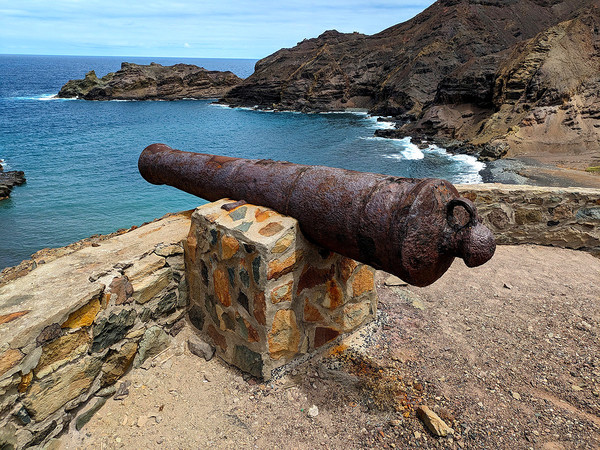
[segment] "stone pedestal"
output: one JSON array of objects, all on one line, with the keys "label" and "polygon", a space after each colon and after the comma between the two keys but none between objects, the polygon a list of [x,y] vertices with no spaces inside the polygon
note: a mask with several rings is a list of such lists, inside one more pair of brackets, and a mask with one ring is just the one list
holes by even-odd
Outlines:
[{"label": "stone pedestal", "polygon": [[370,267],[317,246],[307,241],[300,231],[297,221],[267,208],[248,204],[238,205],[225,199],[197,208],[193,214],[191,227],[186,246],[186,274],[189,285],[190,299],[189,319],[193,325],[211,338],[220,356],[226,361],[253,375],[270,379],[272,370],[303,354],[313,351],[344,333],[351,332],[375,317],[377,300],[374,283],[374,270]]}]

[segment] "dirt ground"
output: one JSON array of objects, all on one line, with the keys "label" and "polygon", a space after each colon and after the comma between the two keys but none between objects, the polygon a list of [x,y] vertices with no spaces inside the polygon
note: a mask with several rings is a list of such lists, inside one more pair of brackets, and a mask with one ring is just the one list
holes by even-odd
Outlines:
[{"label": "dirt ground", "polygon": [[[378,273],[379,319],[326,352],[300,364],[282,377],[266,383],[246,376],[216,358],[207,361],[191,354],[185,344],[189,328],[178,335],[171,347],[153,360],[151,368],[132,370],[124,380],[130,382],[129,393],[120,400],[110,399],[79,432],[74,430],[61,438],[60,447],[67,449],[152,448],[177,449],[232,448],[297,448],[352,449],[357,448],[600,449],[600,260],[582,252],[534,246],[501,246],[490,263],[471,270],[458,260],[441,280],[426,288],[385,285],[387,274]],[[419,404],[426,404],[454,428],[454,435],[436,438],[414,414]]]}]

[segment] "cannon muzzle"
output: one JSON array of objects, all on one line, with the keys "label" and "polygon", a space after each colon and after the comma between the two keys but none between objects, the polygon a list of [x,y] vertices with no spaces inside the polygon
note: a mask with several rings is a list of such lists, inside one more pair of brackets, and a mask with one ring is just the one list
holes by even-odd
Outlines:
[{"label": "cannon muzzle", "polygon": [[440,278],[450,266],[455,257],[461,257],[470,268],[481,265],[493,256],[496,244],[491,231],[481,224],[475,208],[469,200],[461,198],[452,183],[439,179],[412,179],[319,166],[302,165],[272,160],[251,160],[175,150],[163,144],[153,144],[144,149],[138,161],[139,172],[149,183],[166,184],[211,201],[230,198],[268,207],[297,219],[304,235],[320,246],[393,274],[413,285],[426,286]]}]

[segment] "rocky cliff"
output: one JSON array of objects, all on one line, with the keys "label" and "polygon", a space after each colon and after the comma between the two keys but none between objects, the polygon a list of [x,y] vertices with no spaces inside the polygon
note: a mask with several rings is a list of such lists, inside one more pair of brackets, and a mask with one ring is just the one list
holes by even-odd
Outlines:
[{"label": "rocky cliff", "polygon": [[[427,107],[416,121],[403,126],[398,133],[419,134],[450,140],[467,141],[473,149],[482,151],[484,156],[501,156],[505,150],[510,156],[531,155],[544,162],[570,167],[581,168],[598,165],[600,160],[600,38],[598,31],[600,24],[600,10],[596,4],[571,19],[561,22],[510,48],[491,74],[489,90],[489,103],[474,101],[469,96],[474,90],[468,88],[469,76],[448,77],[438,87],[435,100]],[[472,78],[473,86],[478,85]]]},{"label": "rocky cliff", "polygon": [[[599,55],[598,50],[598,0],[440,0],[414,18],[371,36],[327,31],[317,38],[305,40],[293,48],[281,50],[256,63],[255,73],[228,93],[221,101],[234,105],[313,111],[361,108],[380,115],[394,116],[400,129],[380,132],[388,137],[418,135],[456,145],[457,150],[475,152],[491,158],[530,151],[570,151],[577,148],[589,158],[597,152],[597,117]],[[549,123],[554,129],[550,142],[542,131]]]},{"label": "rocky cliff", "polygon": [[83,80],[71,80],[64,85],[57,96],[63,98],[80,98],[88,100],[111,100],[115,99],[128,100],[177,100],[187,98],[197,99],[222,97],[234,86],[243,81],[231,72],[209,71],[203,68],[186,64],[178,64],[171,66],[164,66],[154,63],[147,65],[140,65],[123,62],[119,71],[109,74],[99,79],[93,71],[88,72]]}]

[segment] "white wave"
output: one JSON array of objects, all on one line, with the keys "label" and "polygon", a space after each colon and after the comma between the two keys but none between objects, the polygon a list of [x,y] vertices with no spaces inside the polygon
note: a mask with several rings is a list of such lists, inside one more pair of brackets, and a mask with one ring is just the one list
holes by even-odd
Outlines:
[{"label": "white wave", "polygon": [[34,99],[42,101],[54,100],[58,100],[59,99],[56,95],[52,94],[44,94],[37,98]]},{"label": "white wave", "polygon": [[464,163],[468,166],[472,168],[472,172],[464,173],[459,176],[460,183],[473,184],[482,183],[483,180],[479,172],[485,168],[485,163],[477,160],[475,156],[469,155],[453,155],[452,158],[456,160],[460,161]]},{"label": "white wave", "polygon": [[212,106],[230,109],[236,110],[251,111],[265,113],[276,113],[285,112],[296,113],[300,114],[300,112],[292,111],[282,111],[270,109],[261,109],[256,105],[252,107],[240,106],[232,106],[227,104],[213,103],[208,104]]},{"label": "white wave", "polygon": [[395,129],[395,124],[394,122],[384,121],[378,121],[376,120],[374,127],[378,129]]},{"label": "white wave", "polygon": [[401,154],[386,154],[382,156],[387,159],[391,159],[401,161],[403,161],[407,159]]},{"label": "white wave", "polygon": [[434,144],[430,144],[424,151],[430,153],[435,153],[446,156],[452,160],[461,162],[464,168],[460,173],[455,174],[457,178],[457,183],[474,184],[480,183],[483,181],[479,172],[485,168],[485,164],[472,155],[458,154],[450,154],[445,149]]},{"label": "white wave", "polygon": [[398,153],[388,154],[383,155],[384,158],[398,160],[398,161],[407,160],[419,160],[424,159],[424,154],[418,149],[407,149],[402,151]]},{"label": "white wave", "polygon": [[341,110],[339,111],[325,111],[317,112],[317,114],[327,115],[332,114],[349,114],[361,116],[368,116],[368,112],[365,110]]},{"label": "white wave", "polygon": [[368,113],[365,111],[356,111],[352,110],[338,111],[325,111],[319,112],[311,111],[305,112],[294,110],[286,110],[268,109],[260,108],[257,104],[252,107],[242,106],[232,106],[228,104],[215,103],[211,103],[209,105],[224,108],[228,108],[238,110],[252,111],[264,113],[276,113],[299,114],[305,114],[309,115],[314,114],[328,115],[333,114],[350,114],[362,116],[368,116]]},{"label": "white wave", "polygon": [[59,101],[64,101],[77,100],[74,98],[60,98],[55,94],[43,94],[39,95],[31,96],[13,97],[14,100],[23,100],[44,101],[56,100]]},{"label": "white wave", "polygon": [[485,163],[478,161],[476,157],[462,154],[456,155],[448,153],[445,149],[434,144],[431,144],[422,150],[416,145],[412,143],[409,137],[401,139],[391,139],[372,136],[363,139],[380,139],[392,142],[404,148],[397,153],[391,153],[383,155],[385,158],[397,160],[417,160],[424,159],[426,154],[436,154],[461,163],[459,171],[454,174],[456,178],[456,183],[474,184],[481,183],[483,180],[479,172],[485,168]]},{"label": "white wave", "polygon": [[380,121],[379,119],[385,117],[381,116],[374,116],[368,115],[364,118],[366,122],[370,122],[371,127],[375,129],[394,129],[395,127],[395,123],[393,122],[388,121],[384,120]]},{"label": "white wave", "polygon": [[389,141],[401,146],[403,148],[397,153],[392,153],[383,156],[388,159],[405,160],[418,160],[423,159],[425,155],[416,145],[411,142],[410,137],[406,137],[401,139],[392,139],[376,137],[372,137],[372,139],[382,139],[386,141]]},{"label": "white wave", "polygon": [[287,110],[261,109],[257,106],[252,107],[236,106],[232,106],[228,104],[216,103],[210,103],[209,106],[213,106],[223,108],[235,110],[239,110],[250,111],[265,113],[276,113],[299,114],[305,114],[299,111]]},{"label": "white wave", "polygon": [[213,102],[208,104],[210,106],[222,108],[236,110],[252,111],[256,111],[258,109],[255,107],[248,107],[236,106],[232,106],[228,104],[225,104]]},{"label": "white wave", "polygon": [[453,156],[447,152],[446,149],[445,149],[434,144],[430,144],[425,150],[428,152],[432,153],[436,153],[442,155]]},{"label": "white wave", "polygon": [[424,154],[416,145],[412,144],[410,144],[410,146],[401,152],[405,159],[410,160],[419,160],[424,159]]},{"label": "white wave", "polygon": [[377,140],[403,146],[405,143],[405,138],[400,139],[394,138],[390,138],[375,136],[361,136],[363,137],[359,137],[359,139],[368,140]]},{"label": "white wave", "polygon": [[396,128],[395,123],[391,122],[384,121],[380,121],[376,123],[375,127],[378,129],[394,129]]}]

